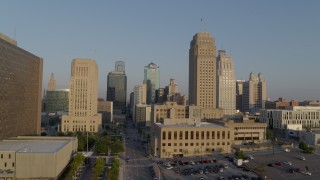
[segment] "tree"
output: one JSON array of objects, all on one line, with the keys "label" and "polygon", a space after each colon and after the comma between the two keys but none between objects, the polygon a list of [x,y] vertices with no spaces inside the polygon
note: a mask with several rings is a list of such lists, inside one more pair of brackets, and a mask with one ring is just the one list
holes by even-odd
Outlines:
[{"label": "tree", "polygon": [[116,155],[112,161],[112,164],[111,169],[108,170],[107,176],[107,180],[118,180],[119,170],[120,162],[118,157]]},{"label": "tree", "polygon": [[113,144],[111,144],[110,148],[112,152],[116,154],[120,152],[123,152],[124,150],[124,148],[120,140],[118,139],[117,138]]},{"label": "tree", "polygon": [[308,147],[304,150],[303,149],[303,153],[308,153],[309,154],[314,152],[315,150],[315,148],[310,146]]},{"label": "tree", "polygon": [[308,145],[304,142],[300,142],[299,144],[299,148],[302,150],[306,150],[308,147]]},{"label": "tree", "polygon": [[238,159],[242,159],[245,158],[246,155],[245,154],[241,149],[240,151],[236,151],[235,154],[235,155]]},{"label": "tree", "polygon": [[94,174],[94,178],[93,178],[94,180],[98,179],[101,173],[103,173],[104,167],[104,160],[103,158],[99,158],[97,159],[96,159],[93,169]]},{"label": "tree", "polygon": [[266,139],[271,139],[273,136],[273,132],[269,129],[267,129],[266,132]]}]

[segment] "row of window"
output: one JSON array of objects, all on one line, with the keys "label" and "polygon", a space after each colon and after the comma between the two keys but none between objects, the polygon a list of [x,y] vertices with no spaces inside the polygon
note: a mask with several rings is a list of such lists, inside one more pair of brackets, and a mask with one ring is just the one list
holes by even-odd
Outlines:
[{"label": "row of window", "polygon": [[172,140],[170,139],[177,140],[177,139],[184,140],[182,139],[187,140],[190,138],[191,140],[196,139],[203,139],[201,140],[208,139],[230,139],[230,131],[178,131],[163,131],[162,134],[162,140]]},{"label": "row of window", "polygon": [[[179,143],[179,146],[184,146],[182,145],[186,146],[190,146],[188,145],[193,146],[200,146],[198,145],[204,146],[205,144],[205,143],[201,142],[203,143]],[[178,143],[162,143],[162,146],[178,146]],[[217,142],[216,145],[220,146],[219,145],[221,144],[222,145],[230,145],[230,142]],[[206,143],[206,147],[207,146],[211,146],[210,145],[210,143]],[[215,146],[215,144],[213,141],[211,144],[213,146]]]},{"label": "row of window", "polygon": [[[7,167],[7,162],[4,162],[4,167]],[[15,165],[14,161],[13,163],[12,161],[12,167],[16,166]]]},{"label": "row of window", "polygon": [[[2,160],[4,158],[4,154],[1,154],[0,157]],[[8,154],[8,158],[11,159],[11,154]]]}]

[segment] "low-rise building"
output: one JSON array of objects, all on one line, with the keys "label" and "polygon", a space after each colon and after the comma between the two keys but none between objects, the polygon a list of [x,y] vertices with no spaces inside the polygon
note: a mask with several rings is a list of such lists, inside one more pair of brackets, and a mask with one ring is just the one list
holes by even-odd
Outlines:
[{"label": "low-rise building", "polygon": [[78,139],[75,137],[38,137],[27,136],[23,137],[19,137],[13,138],[6,140],[0,142],[0,180],[27,179],[58,179],[69,162],[73,154],[77,151],[78,143]]},{"label": "low-rise building", "polygon": [[195,156],[206,155],[211,154],[217,152],[230,152],[231,148],[232,140],[234,139],[232,129],[228,127],[222,125],[205,122],[200,122],[200,120],[188,118],[186,119],[164,119],[162,123],[155,123],[154,128],[153,134],[151,142],[152,152],[153,156],[164,158]]},{"label": "low-rise building", "polygon": [[320,144],[320,132],[319,130],[313,131],[308,131],[304,130],[299,132],[299,140],[300,142],[304,142],[308,144],[309,145],[315,146],[319,146]]},{"label": "low-rise building", "polygon": [[267,123],[269,127],[280,129],[286,129],[287,124],[288,125],[299,125],[301,124],[303,128],[316,128],[320,127],[320,107],[302,106],[296,106],[292,107],[287,107],[284,109],[266,109],[260,110],[260,122],[262,122]]},{"label": "low-rise building", "polygon": [[265,108],[266,109],[283,109],[288,106],[299,106],[299,102],[296,100],[287,101],[280,97],[278,100],[274,101],[266,101]]}]

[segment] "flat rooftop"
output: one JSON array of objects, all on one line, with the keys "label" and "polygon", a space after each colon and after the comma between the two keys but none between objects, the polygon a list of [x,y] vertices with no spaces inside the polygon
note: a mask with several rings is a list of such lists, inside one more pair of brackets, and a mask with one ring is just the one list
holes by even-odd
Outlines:
[{"label": "flat rooftop", "polygon": [[67,145],[71,141],[52,141],[54,140],[46,141],[36,141],[30,140],[32,141],[24,140],[15,140],[13,141],[4,141],[0,142],[0,152],[3,151],[14,151],[18,153],[53,153],[57,152],[62,148]]},{"label": "flat rooftop", "polygon": [[184,123],[178,124],[169,124],[167,125],[159,123],[156,123],[156,125],[162,128],[204,128],[208,127],[213,128],[227,128],[227,127],[222,125],[210,123],[204,122],[200,122],[202,123],[196,123],[196,125],[194,124],[182,124]]}]

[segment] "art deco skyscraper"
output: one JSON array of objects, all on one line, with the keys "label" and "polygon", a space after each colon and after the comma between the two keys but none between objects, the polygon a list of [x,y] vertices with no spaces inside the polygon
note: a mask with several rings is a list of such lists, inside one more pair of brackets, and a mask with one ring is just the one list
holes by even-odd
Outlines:
[{"label": "art deco skyscraper", "polygon": [[122,114],[126,112],[126,105],[127,85],[127,77],[125,73],[125,63],[122,61],[116,61],[115,64],[115,71],[113,71],[109,72],[108,76],[107,87],[107,101],[113,101],[113,106],[114,114]]},{"label": "art deco skyscraper", "polygon": [[155,92],[160,86],[160,71],[159,66],[153,63],[151,63],[147,66],[145,66],[144,71],[144,82],[142,83],[146,84],[147,88],[147,104],[151,104],[155,103]]},{"label": "art deco skyscraper", "polygon": [[242,103],[243,103],[242,107],[244,112],[257,113],[260,109],[264,109],[265,107],[265,103],[267,99],[267,91],[266,82],[262,74],[260,72],[257,77],[254,73],[250,73],[249,79],[250,80],[243,83],[243,97]]},{"label": "art deco skyscraper", "polygon": [[50,91],[57,89],[56,88],[56,81],[54,77],[54,73],[52,73],[50,77],[50,81],[49,79],[47,90]]},{"label": "art deco skyscraper", "polygon": [[42,58],[36,56],[17,46],[17,42],[2,34],[0,34],[0,140],[21,135],[35,135],[40,134],[41,112],[42,77],[43,63]]},{"label": "art deco skyscraper", "polygon": [[222,108],[223,108],[224,112],[224,115],[228,116],[233,115],[236,113],[236,80],[233,66],[233,62],[231,56],[227,55],[225,50],[220,50],[218,51],[217,62],[217,107]]},{"label": "art deco skyscraper", "polygon": [[62,116],[61,129],[62,132],[75,132],[79,131],[86,132],[98,132],[102,119],[101,114],[97,114],[98,86],[98,66],[94,60],[84,59],[75,59],[72,61],[71,70],[70,90],[69,97],[69,115]]},{"label": "art deco skyscraper", "polygon": [[193,36],[193,40],[190,42],[189,57],[189,105],[195,105],[203,107],[212,108],[216,108],[216,54],[215,39],[209,33],[205,32],[200,32]]}]

